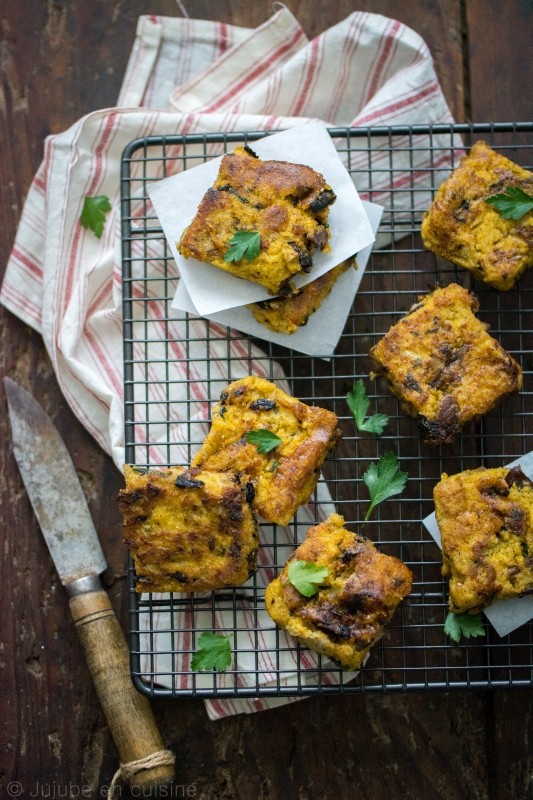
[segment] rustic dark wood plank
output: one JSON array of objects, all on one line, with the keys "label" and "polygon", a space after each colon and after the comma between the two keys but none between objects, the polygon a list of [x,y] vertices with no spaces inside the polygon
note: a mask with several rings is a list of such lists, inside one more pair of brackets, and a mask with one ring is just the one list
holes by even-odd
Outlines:
[{"label": "rustic dark wood plank", "polygon": [[[200,701],[153,702],[165,738],[177,752],[177,783],[192,797],[284,800],[288,797],[331,800],[354,795],[379,800],[392,797],[503,800],[531,797],[531,692],[468,693],[313,698],[263,714],[209,723]],[[25,796],[64,796],[68,787],[86,787],[97,798],[116,767],[116,755],[91,685],[69,617],[66,598],[53,570],[11,455],[4,399],[2,395],[0,475],[3,539],[0,573],[3,597],[0,606],[2,696],[0,790],[4,794],[9,781],[20,781]],[[44,136],[64,129],[87,111],[114,103],[131,46],[138,16],[143,13],[176,15],[175,0],[154,0],[150,3],[95,0],[91,4],[29,1],[5,4],[0,16],[3,37],[0,76],[2,83],[0,142],[4,174],[0,190],[0,264],[3,271],[28,186],[41,159]],[[507,3],[504,16],[499,5],[468,1],[468,63],[464,66],[462,3],[457,0],[379,0],[316,2],[288,0],[287,4],[312,37],[358,8],[398,18],[423,36],[433,55],[444,92],[457,119],[466,119],[464,76],[470,68],[471,118],[526,119],[522,52],[527,20],[527,3]],[[125,557],[114,499],[121,476],[75,419],[62,398],[39,336],[0,308],[0,369],[30,389],[54,417],[74,458],[111,567],[108,582],[113,604],[125,623]],[[271,0],[184,0],[190,17],[216,18],[246,26],[260,25],[271,13]]]},{"label": "rustic dark wood plank", "polygon": [[494,726],[493,753],[489,758],[492,765],[491,778],[493,797],[505,800],[522,797],[527,800],[533,796],[533,751],[531,745],[533,738],[533,710],[531,700],[531,692],[521,691],[517,692],[497,692],[492,698],[492,718]]},{"label": "rustic dark wood plank", "polygon": [[512,0],[503,6],[493,0],[468,0],[466,7],[469,95],[469,117],[473,122],[490,121],[524,121],[532,119],[531,87],[533,75],[530,55],[533,32],[533,6],[528,0]]},{"label": "rustic dark wood plank", "polygon": [[[178,749],[177,780],[186,786],[194,785],[201,798],[277,799],[294,798],[329,800],[352,797],[354,792],[365,800],[396,798],[451,800],[491,800],[487,785],[488,766],[485,759],[484,736],[484,694],[437,694],[316,698],[307,700],[253,717],[240,717],[219,721],[212,725],[189,728]],[[163,727],[175,711],[167,706],[163,711]]]}]

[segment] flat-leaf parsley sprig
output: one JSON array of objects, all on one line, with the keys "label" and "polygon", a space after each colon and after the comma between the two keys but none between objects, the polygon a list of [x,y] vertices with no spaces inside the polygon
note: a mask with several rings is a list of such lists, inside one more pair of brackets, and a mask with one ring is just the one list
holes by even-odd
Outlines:
[{"label": "flat-leaf parsley sprig", "polygon": [[103,232],[106,215],[111,211],[111,204],[109,198],[104,195],[92,196],[85,196],[80,218],[80,222],[83,227],[91,230],[100,239]]},{"label": "flat-leaf parsley sprig", "polygon": [[245,432],[245,437],[246,441],[256,446],[259,453],[265,455],[282,443],[282,439],[268,429],[258,429]]},{"label": "flat-leaf parsley sprig", "polygon": [[195,671],[209,670],[224,671],[231,665],[232,655],[231,657],[230,635],[217,634],[210,631],[205,631],[198,637],[198,648],[194,654],[191,661],[191,668]]},{"label": "flat-leaf parsley sprig", "polygon": [[401,493],[404,489],[408,478],[408,473],[401,471],[399,465],[397,457],[394,452],[390,452],[381,456],[377,463],[372,462],[362,477],[369,491],[371,503],[365,516],[365,521],[367,521],[375,507],[384,500]]},{"label": "flat-leaf parsley sprig", "polygon": [[255,231],[236,231],[233,235],[229,242],[229,246],[224,256],[224,261],[228,263],[238,261],[245,258],[249,261],[253,260],[259,255],[261,240],[260,232]]},{"label": "flat-leaf parsley sprig", "polygon": [[377,413],[371,416],[367,417],[367,412],[370,404],[370,400],[367,395],[363,381],[360,379],[353,383],[352,388],[346,396],[346,401],[353,415],[356,427],[360,431],[375,433],[377,435],[381,435],[389,421],[389,417],[385,414]]},{"label": "flat-leaf parsley sprig", "polygon": [[445,634],[451,638],[454,642],[458,643],[462,637],[467,638],[481,636],[485,635],[481,614],[475,614],[463,613],[457,614],[449,611],[445,620],[444,629]]},{"label": "flat-leaf parsley sprig", "polygon": [[505,192],[496,194],[485,199],[486,203],[494,207],[500,214],[503,218],[517,220],[533,209],[533,197],[517,186],[510,186],[506,188]]},{"label": "flat-leaf parsley sprig", "polygon": [[324,582],[329,575],[328,568],[315,563],[302,560],[294,560],[290,562],[288,569],[288,580],[297,590],[301,594],[306,597],[312,597],[317,593],[319,588]]}]

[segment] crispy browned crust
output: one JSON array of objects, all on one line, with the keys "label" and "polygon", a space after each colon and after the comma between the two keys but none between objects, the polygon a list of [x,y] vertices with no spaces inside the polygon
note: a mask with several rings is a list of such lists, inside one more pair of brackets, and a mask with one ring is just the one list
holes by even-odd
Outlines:
[{"label": "crispy browned crust", "polygon": [[319,308],[324,300],[330,293],[337,279],[351,266],[357,267],[354,258],[346,260],[315,280],[298,290],[293,294],[286,297],[280,297],[255,303],[248,306],[257,322],[261,323],[271,330],[289,335],[293,334],[301,327],[306,325],[310,316]]},{"label": "crispy browned crust", "polygon": [[[218,267],[234,275],[261,284],[274,296],[290,289],[290,279],[301,271],[308,272],[312,269],[312,256],[316,249],[328,250],[329,230],[326,224],[330,205],[335,199],[335,195],[322,176],[307,166],[279,161],[262,161],[250,149],[239,146],[234,152],[224,156],[214,185],[206,192],[192,221],[182,234],[178,247],[180,253],[186,258],[192,257]],[[246,257],[230,264],[224,260],[232,237],[238,231],[256,231],[261,234],[260,254],[250,262]]]},{"label": "crispy browned crust", "polygon": [[255,570],[258,541],[258,527],[250,502],[252,498],[251,486],[241,485],[234,475],[180,467],[142,472],[126,465],[124,469],[126,486],[119,492],[118,500],[124,523],[124,540],[132,555],[137,578],[136,592],[184,592],[207,591],[243,584]]},{"label": "crispy browned crust", "polygon": [[405,412],[411,416],[419,418],[419,427],[423,441],[429,444],[450,443],[464,424],[487,413],[506,395],[522,388],[522,371],[520,366],[487,331],[485,325],[475,316],[478,306],[475,296],[455,283],[427,295],[372,348],[369,355],[374,373],[385,376],[392,392],[398,397]]},{"label": "crispy browned crust", "polygon": [[[309,406],[289,395],[268,380],[250,375],[229,385],[213,409],[211,426],[205,441],[193,460],[193,465],[212,470],[233,472],[245,476],[253,485],[255,490],[254,507],[265,520],[282,525],[288,524],[299,506],[307,501],[315,488],[322,465],[328,453],[340,439],[337,416],[332,412],[317,406]],[[281,439],[281,444],[267,454],[260,454],[255,444],[249,443],[245,438],[246,432],[267,428]]]},{"label": "crispy browned crust", "polygon": [[505,219],[498,211],[485,202],[488,197],[504,192],[509,187],[519,187],[533,196],[533,174],[493,150],[484,142],[475,142],[468,155],[462,158],[458,167],[440,187],[434,201],[423,220],[421,229],[424,245],[438,255],[468,270],[478,279],[500,290],[509,290],[514,286],[526,270],[533,265],[533,211],[518,220]]},{"label": "crispy browned crust", "polygon": [[434,488],[435,511],[442,541],[443,575],[449,577],[449,608],[455,613],[479,611],[494,601],[518,596],[533,591],[533,484],[519,468],[501,468],[468,470],[452,476],[443,475],[441,480]]},{"label": "crispy browned crust", "polygon": [[308,166],[276,160],[268,160],[264,161],[257,157],[249,147],[237,147],[235,151],[223,157],[215,188],[223,188],[228,185],[241,196],[250,201],[259,202],[266,206],[271,204],[272,200],[286,200],[304,210],[310,209],[314,214],[322,211],[333,202],[332,191],[321,174]]},{"label": "crispy browned crust", "polygon": [[[291,555],[279,576],[270,583],[266,590],[265,601],[266,610],[274,621],[304,645],[328,657],[344,669],[356,669],[362,665],[369,650],[382,635],[383,628],[391,619],[399,603],[412,589],[412,572],[397,558],[380,553],[368,539],[347,530],[340,515],[332,514],[327,520],[308,530],[306,539]],[[288,568],[293,559],[312,562],[328,569],[328,576],[312,598],[304,597],[288,580]]]}]

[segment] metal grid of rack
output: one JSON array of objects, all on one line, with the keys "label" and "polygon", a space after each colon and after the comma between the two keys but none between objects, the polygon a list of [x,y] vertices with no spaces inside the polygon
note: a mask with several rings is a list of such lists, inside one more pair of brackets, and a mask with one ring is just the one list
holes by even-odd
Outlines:
[{"label": "metal grid of rack", "polygon": [[[272,380],[285,376],[293,394],[303,401],[332,409],[339,418],[344,440],[324,464],[323,477],[335,509],[344,516],[347,527],[365,534],[384,552],[400,557],[414,572],[414,585],[356,678],[320,660],[310,670],[307,651],[274,630],[264,631],[264,588],[267,576],[282,568],[289,548],[303,539],[308,522],[297,519],[282,533],[273,525],[263,525],[258,572],[244,587],[208,595],[139,595],[135,590],[135,573],[130,563],[130,631],[133,679],[141,691],[157,696],[223,698],[439,688],[529,686],[533,681],[533,621],[501,639],[486,621],[486,636],[454,644],[444,635],[448,588],[442,576],[439,550],[421,521],[432,511],[432,490],[441,475],[479,466],[501,466],[532,450],[533,370],[532,359],[533,273],[525,276],[516,289],[503,293],[470,281],[467,273],[425,251],[419,235],[422,214],[441,181],[475,139],[482,139],[525,168],[533,166],[533,123],[502,123],[408,128],[330,129],[331,136],[362,197],[385,206],[379,234],[337,349],[331,359],[309,357],[280,346],[262,341],[170,308],[179,275],[147,194],[147,184],[231,150],[241,141],[254,142],[264,132],[156,137],[133,141],[124,152],[122,172],[122,219],[126,462],[142,467],[188,464],[204,435],[211,405],[228,382],[260,367]],[[383,383],[369,379],[368,350],[429,288],[455,281],[474,290],[480,302],[479,316],[524,369],[524,388],[477,423],[468,425],[454,444],[434,448],[420,443],[415,420],[407,418]],[[363,524],[369,496],[361,477],[370,463],[392,449],[409,477],[404,493],[380,505],[370,520]],[[202,631],[223,626],[237,655],[225,673],[191,671],[189,661]],[[357,433],[344,396],[357,378],[363,378],[374,410],[389,414],[389,423],[381,438]]]}]

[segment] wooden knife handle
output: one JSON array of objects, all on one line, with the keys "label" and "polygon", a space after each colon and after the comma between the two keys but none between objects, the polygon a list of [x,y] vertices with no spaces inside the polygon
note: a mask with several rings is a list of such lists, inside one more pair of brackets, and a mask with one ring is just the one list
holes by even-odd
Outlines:
[{"label": "wooden knife handle", "polygon": [[[79,636],[85,651],[86,660],[122,764],[127,764],[165,750],[149,701],[135,689],[130,677],[129,654],[125,638],[106,592],[102,588],[70,596],[69,605]],[[174,777],[174,764],[143,769],[127,781],[130,786],[146,789],[159,785],[168,784]]]}]

